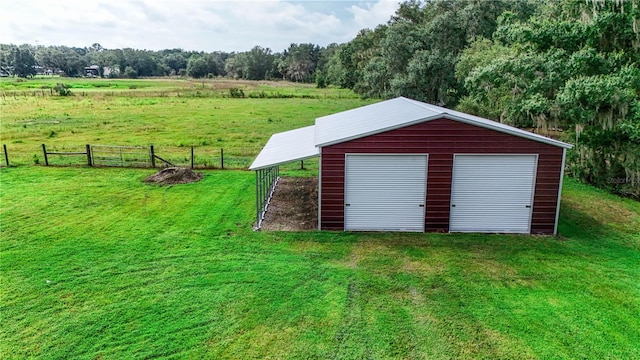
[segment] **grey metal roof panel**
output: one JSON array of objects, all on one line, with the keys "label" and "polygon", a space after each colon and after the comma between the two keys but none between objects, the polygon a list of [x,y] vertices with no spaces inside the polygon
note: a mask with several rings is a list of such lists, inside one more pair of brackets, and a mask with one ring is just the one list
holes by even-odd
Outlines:
[{"label": "grey metal roof panel", "polygon": [[441,118],[447,118],[509,134],[565,148],[571,148],[572,145],[487,119],[445,108],[401,97],[322,117],[316,119],[315,140],[315,145],[321,147],[344,142],[371,135]]},{"label": "grey metal roof panel", "polygon": [[342,142],[406,126],[414,122],[437,115],[438,113],[409,101],[403,97],[393,99],[334,114],[322,117],[316,119],[316,127],[315,142],[316,146],[324,146]]},{"label": "grey metal roof panel", "polygon": [[257,170],[285,163],[314,157],[319,155],[319,150],[314,144],[314,126],[309,126],[272,135],[267,143],[258,155],[250,167],[251,170]]}]

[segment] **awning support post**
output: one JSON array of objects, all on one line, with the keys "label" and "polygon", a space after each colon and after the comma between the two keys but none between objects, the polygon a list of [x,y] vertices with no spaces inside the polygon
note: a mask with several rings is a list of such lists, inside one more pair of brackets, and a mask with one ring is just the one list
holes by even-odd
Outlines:
[{"label": "awning support post", "polygon": [[274,166],[264,169],[256,170],[256,224],[253,230],[258,230],[260,229],[266,213],[267,209],[276,187],[279,177],[279,166]]}]

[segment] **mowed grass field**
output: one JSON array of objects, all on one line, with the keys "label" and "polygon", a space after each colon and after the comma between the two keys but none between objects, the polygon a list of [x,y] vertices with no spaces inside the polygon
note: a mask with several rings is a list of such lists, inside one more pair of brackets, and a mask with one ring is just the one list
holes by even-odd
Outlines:
[{"label": "mowed grass field", "polygon": [[[254,175],[248,171],[204,171],[204,179],[197,183],[164,187],[142,183],[154,170],[107,168],[33,166],[43,142],[62,149],[74,149],[88,143],[164,146],[181,150],[200,138],[202,148],[218,146],[253,157],[272,133],[312,124],[316,117],[368,104],[342,89],[321,89],[286,83],[239,83],[246,93],[292,95],[288,98],[226,98],[229,86],[217,81],[197,83],[180,80],[124,80],[116,86],[105,80],[63,80],[72,83],[73,98],[27,94],[62,79],[38,79],[13,85],[0,81],[9,95],[2,97],[0,136],[19,166],[0,169],[0,358],[105,359],[151,358],[404,359],[640,359],[640,203],[565,179],[558,237],[472,234],[349,233],[337,232],[254,232]],[[311,176],[315,171],[285,170],[290,176]]]},{"label": "mowed grass field", "polygon": [[324,232],[252,232],[254,175],[245,171],[206,171],[202,182],[163,188],[141,182],[153,170],[25,167],[1,169],[0,316],[0,352],[2,359],[45,358],[123,359],[128,358],[338,358],[342,359],[385,358],[446,359],[451,358],[526,359],[639,359],[640,351],[640,204],[566,179],[560,222],[561,237],[466,234],[396,234]]}]

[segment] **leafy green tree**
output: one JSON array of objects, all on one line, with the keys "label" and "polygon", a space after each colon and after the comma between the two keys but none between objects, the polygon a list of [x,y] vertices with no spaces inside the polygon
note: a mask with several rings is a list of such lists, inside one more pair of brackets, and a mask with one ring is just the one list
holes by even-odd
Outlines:
[{"label": "leafy green tree", "polygon": [[209,67],[206,60],[201,56],[193,55],[188,61],[186,69],[187,75],[194,78],[202,78],[206,76],[209,72]]},{"label": "leafy green tree", "polygon": [[13,54],[12,52],[13,46],[2,44],[0,44],[0,75],[7,76],[13,73],[12,66],[12,62]]},{"label": "leafy green tree", "polygon": [[186,69],[187,67],[188,60],[182,52],[177,53],[169,53],[163,56],[161,61],[169,69],[174,71],[174,73],[178,73],[180,69]]},{"label": "leafy green tree", "polygon": [[365,96],[378,97],[389,97],[401,95],[443,105],[455,105],[464,89],[460,80],[454,76],[454,69],[461,53],[476,36],[490,38],[498,25],[498,18],[504,11],[511,10],[517,19],[528,17],[538,5],[532,3],[498,0],[489,2],[437,0],[423,2],[413,0],[402,3],[388,24],[380,27],[375,31],[365,30],[343,48],[340,54],[341,65],[347,75],[342,85],[353,88],[356,92]]},{"label": "leafy green tree", "polygon": [[226,75],[225,68],[225,62],[229,55],[230,54],[223,52],[217,51],[206,55],[205,58],[209,65],[212,74],[216,76]]},{"label": "leafy green tree", "polygon": [[309,44],[291,44],[288,49],[284,52],[283,57],[279,63],[278,68],[279,72],[287,79],[298,82],[310,81],[315,70],[320,56],[320,48],[316,45],[308,43]]},{"label": "leafy green tree", "polygon": [[22,45],[14,48],[12,56],[11,64],[13,67],[14,74],[19,77],[28,77],[32,76],[36,74],[36,61],[32,50],[30,46],[26,45]]},{"label": "leafy green tree", "polygon": [[639,51],[640,43],[638,23],[640,2],[633,0],[629,2],[604,1],[600,2],[560,1],[547,4],[541,8],[539,13],[527,20],[515,17],[510,13],[504,13],[492,40],[479,38],[464,51],[456,68],[456,77],[463,82],[467,94],[460,102],[459,109],[519,126],[533,127],[543,129],[564,129],[573,134],[575,149],[569,153],[570,173],[593,184],[629,195],[640,197],[640,131],[639,95],[640,91]]},{"label": "leafy green tree", "polygon": [[341,48],[338,48],[330,58],[327,62],[326,67],[326,82],[333,85],[345,87],[347,73],[345,69],[342,65],[341,59]]},{"label": "leafy green tree", "polygon": [[[575,77],[569,80],[557,97],[557,103],[560,108],[560,118],[565,124],[574,126],[576,147],[570,164],[573,174],[591,183],[627,194],[640,196],[640,97],[640,69],[626,66],[617,73]],[[621,181],[612,179],[625,179]]]},{"label": "leafy green tree", "polygon": [[228,58],[225,63],[225,71],[227,75],[235,79],[242,78],[243,72],[243,54],[237,54],[233,53]]},{"label": "leafy green tree", "polygon": [[319,54],[316,65],[316,70],[323,71],[326,75],[328,66],[330,60],[340,48],[340,45],[336,43],[332,43],[325,47],[319,47]]},{"label": "leafy green tree", "polygon": [[570,75],[570,69],[566,65],[566,51],[555,49],[547,53],[542,54],[525,52],[514,55],[505,55],[497,57],[484,66],[477,66],[465,79],[465,87],[469,94],[462,103],[466,105],[459,108],[463,111],[470,111],[465,107],[474,102],[487,111],[475,114],[500,120],[503,122],[522,127],[533,127],[538,123],[550,118],[552,109],[551,104],[546,108],[540,108],[540,96],[550,100],[554,99],[557,91]]},{"label": "leafy green tree", "polygon": [[364,82],[365,68],[368,62],[380,55],[380,43],[384,38],[387,27],[386,25],[379,25],[375,30],[365,29],[360,31],[356,37],[350,42],[344,45],[338,53],[343,71],[343,76],[341,86],[347,88],[351,88],[362,94],[373,90],[368,88],[367,83]]},{"label": "leafy green tree", "polygon": [[144,77],[157,76],[163,76],[168,75],[165,67],[161,66],[161,62],[157,53],[147,50],[141,50],[126,48],[122,50],[122,55],[120,58],[120,69],[125,69],[126,74],[126,67],[131,67],[137,72],[138,76]]},{"label": "leafy green tree", "polygon": [[130,66],[128,66],[125,68],[124,75],[126,78],[134,79],[138,78],[138,74],[137,70]]},{"label": "leafy green tree", "polygon": [[420,100],[441,105],[456,102],[456,90],[457,83],[454,74],[454,69],[456,57],[450,53],[441,53],[437,50],[432,51],[426,50],[420,50],[413,55],[404,74],[395,77],[391,82],[391,92],[395,95],[399,95],[411,97]]},{"label": "leafy green tree", "polygon": [[243,58],[243,78],[250,80],[262,80],[272,78],[276,73],[275,56],[269,48],[265,48],[258,46],[256,46],[248,52],[246,52]]},{"label": "leafy green tree", "polygon": [[315,72],[315,81],[317,88],[326,88],[327,86],[326,77],[323,71],[321,70],[319,70]]}]

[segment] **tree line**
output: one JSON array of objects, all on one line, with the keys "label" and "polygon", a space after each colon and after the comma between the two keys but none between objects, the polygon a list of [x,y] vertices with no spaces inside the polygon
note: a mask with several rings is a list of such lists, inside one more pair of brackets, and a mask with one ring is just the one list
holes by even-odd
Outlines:
[{"label": "tree line", "polygon": [[221,76],[248,80],[281,79],[302,82],[315,82],[318,87],[334,86],[352,89],[363,97],[386,98],[405,96],[484,117],[515,126],[560,132],[563,139],[577,145],[568,155],[568,173],[588,182],[619,193],[640,198],[640,0],[555,0],[543,2],[532,0],[469,1],[465,0],[410,0],[401,4],[388,22],[373,29],[363,29],[350,42],[322,47],[312,44],[293,44],[280,53],[258,46],[249,51],[233,53],[184,51],[180,49],[153,51],[129,49],[104,49],[98,43],[86,48],[71,48],[62,46],[0,45],[0,68],[19,76],[31,76],[37,67],[57,69],[69,76],[83,75],[84,68],[89,65],[111,70],[108,76],[128,77],[180,75],[198,78]]},{"label": "tree line", "polygon": [[301,82],[314,82],[316,68],[327,62],[327,58],[335,52],[336,44],[323,47],[312,44],[292,44],[281,53],[275,53],[270,49],[257,46],[246,52],[235,52],[229,53],[220,51],[210,52],[187,51],[180,49],[169,49],[158,51],[143,50],[127,48],[123,49],[106,49],[96,43],[88,47],[46,46],[0,44],[0,73],[8,76],[29,77],[38,74],[59,74],[72,77],[91,75],[115,78],[129,78],[163,76],[189,76],[195,78],[227,76],[231,78],[253,80],[280,79]]}]

